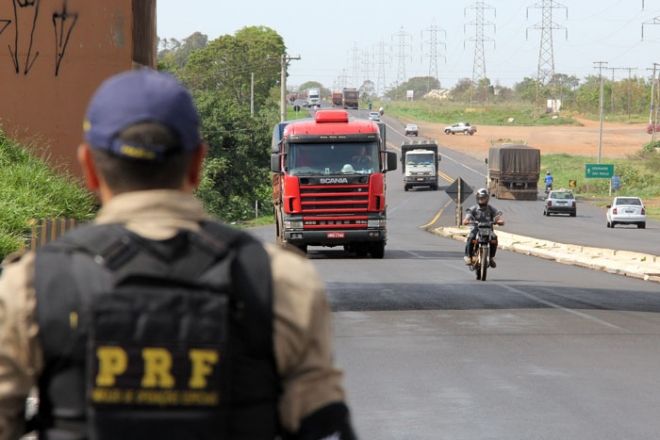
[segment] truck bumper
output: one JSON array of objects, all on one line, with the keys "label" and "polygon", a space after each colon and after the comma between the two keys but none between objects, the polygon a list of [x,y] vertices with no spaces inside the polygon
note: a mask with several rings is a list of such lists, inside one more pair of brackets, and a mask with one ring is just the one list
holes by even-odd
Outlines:
[{"label": "truck bumper", "polygon": [[436,184],[438,180],[436,176],[406,176],[404,179],[404,183],[410,186],[415,185],[429,185]]},{"label": "truck bumper", "polygon": [[332,246],[363,242],[378,242],[386,240],[386,229],[365,229],[363,230],[288,230],[284,231],[284,237],[287,242],[293,244],[303,244],[315,246]]}]

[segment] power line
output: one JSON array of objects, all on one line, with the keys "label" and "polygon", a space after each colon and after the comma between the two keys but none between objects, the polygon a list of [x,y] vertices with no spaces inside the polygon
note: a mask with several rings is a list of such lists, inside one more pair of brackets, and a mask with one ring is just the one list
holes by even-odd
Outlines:
[{"label": "power line", "polygon": [[383,95],[385,91],[386,85],[386,66],[388,63],[386,57],[386,45],[384,39],[381,38],[381,40],[378,44],[376,49],[377,69],[377,76],[376,89],[378,95]]},{"label": "power line", "polygon": [[553,9],[565,9],[566,13],[566,18],[568,18],[568,9],[554,0],[542,0],[533,6],[527,8],[527,18],[529,18],[529,9],[541,9],[542,13],[542,22],[531,27],[528,27],[526,31],[526,38],[528,38],[528,33],[529,29],[540,30],[541,34],[538,63],[537,68],[537,81],[541,84],[546,84],[553,76],[555,72],[553,38],[553,30],[565,29],[566,33],[566,40],[568,37],[568,32],[565,27],[557,25],[553,20]]},{"label": "power line", "polygon": [[495,40],[485,35],[485,28],[492,26],[496,33],[496,28],[494,23],[485,20],[485,14],[486,10],[492,10],[496,18],[496,9],[482,1],[478,1],[469,6],[464,9],[464,15],[467,15],[467,10],[472,8],[475,12],[475,20],[467,23],[464,28],[465,33],[468,26],[475,26],[475,36],[467,41],[474,42],[475,46],[474,51],[473,74],[472,79],[475,84],[481,80],[486,78],[486,71],[485,52],[484,45],[486,41],[493,42],[495,47]]}]

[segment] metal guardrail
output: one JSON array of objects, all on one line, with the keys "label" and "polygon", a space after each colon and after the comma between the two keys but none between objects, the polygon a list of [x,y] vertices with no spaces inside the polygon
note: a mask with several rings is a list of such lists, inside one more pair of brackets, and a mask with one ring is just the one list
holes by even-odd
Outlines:
[{"label": "metal guardrail", "polygon": [[35,221],[31,228],[31,234],[29,240],[29,249],[33,251],[65,234],[68,231],[76,227],[78,223],[75,219],[57,218],[51,219],[43,219]]}]

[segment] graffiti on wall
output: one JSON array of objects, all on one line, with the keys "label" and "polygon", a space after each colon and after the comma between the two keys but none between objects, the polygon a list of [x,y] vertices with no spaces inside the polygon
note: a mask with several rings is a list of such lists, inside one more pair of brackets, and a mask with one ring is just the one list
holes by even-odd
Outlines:
[{"label": "graffiti on wall", "polygon": [[[13,25],[14,33],[14,40],[9,46],[10,55],[16,74],[28,75],[39,57],[40,52],[36,46],[35,33],[41,11],[40,7],[42,0],[12,0],[13,12],[13,18],[0,18],[0,35]],[[52,16],[52,25],[54,29],[54,75],[59,77],[62,61],[65,57],[70,40],[78,19],[78,13],[69,11],[68,6],[68,0],[62,0],[62,7],[50,12]],[[23,58],[19,53],[26,53]]]}]

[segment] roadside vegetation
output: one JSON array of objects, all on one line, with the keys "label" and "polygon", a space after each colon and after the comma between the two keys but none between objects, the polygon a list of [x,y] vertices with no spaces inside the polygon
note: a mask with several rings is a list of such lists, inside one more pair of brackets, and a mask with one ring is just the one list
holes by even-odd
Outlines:
[{"label": "roadside vegetation", "polygon": [[386,110],[389,115],[405,120],[420,122],[444,123],[448,125],[460,121],[469,122],[473,124],[512,126],[547,125],[581,125],[576,120],[569,116],[559,116],[536,112],[532,104],[523,102],[495,103],[482,106],[466,106],[466,104],[453,102],[439,102],[424,100],[419,102],[394,101],[387,104]]},{"label": "roadside vegetation", "polygon": [[29,238],[31,224],[34,220],[57,217],[72,218],[82,221],[91,219],[95,211],[95,203],[92,195],[71,177],[54,170],[43,161],[32,154],[23,146],[6,137],[0,130],[0,259],[12,252],[21,249]]},{"label": "roadside vegetation", "polygon": [[566,154],[542,155],[541,177],[538,188],[543,188],[543,179],[546,171],[550,169],[554,178],[554,188],[569,188],[571,179],[576,181],[576,187],[572,190],[581,198],[592,201],[598,205],[603,206],[609,204],[613,196],[637,196],[643,199],[647,207],[647,215],[660,220],[660,173],[660,153],[646,149],[631,157],[620,159],[610,159],[604,158],[601,163],[614,164],[614,174],[621,177],[621,188],[617,191],[613,191],[612,197],[609,196],[609,179],[585,179],[585,163],[595,163],[594,157],[575,156]]}]

